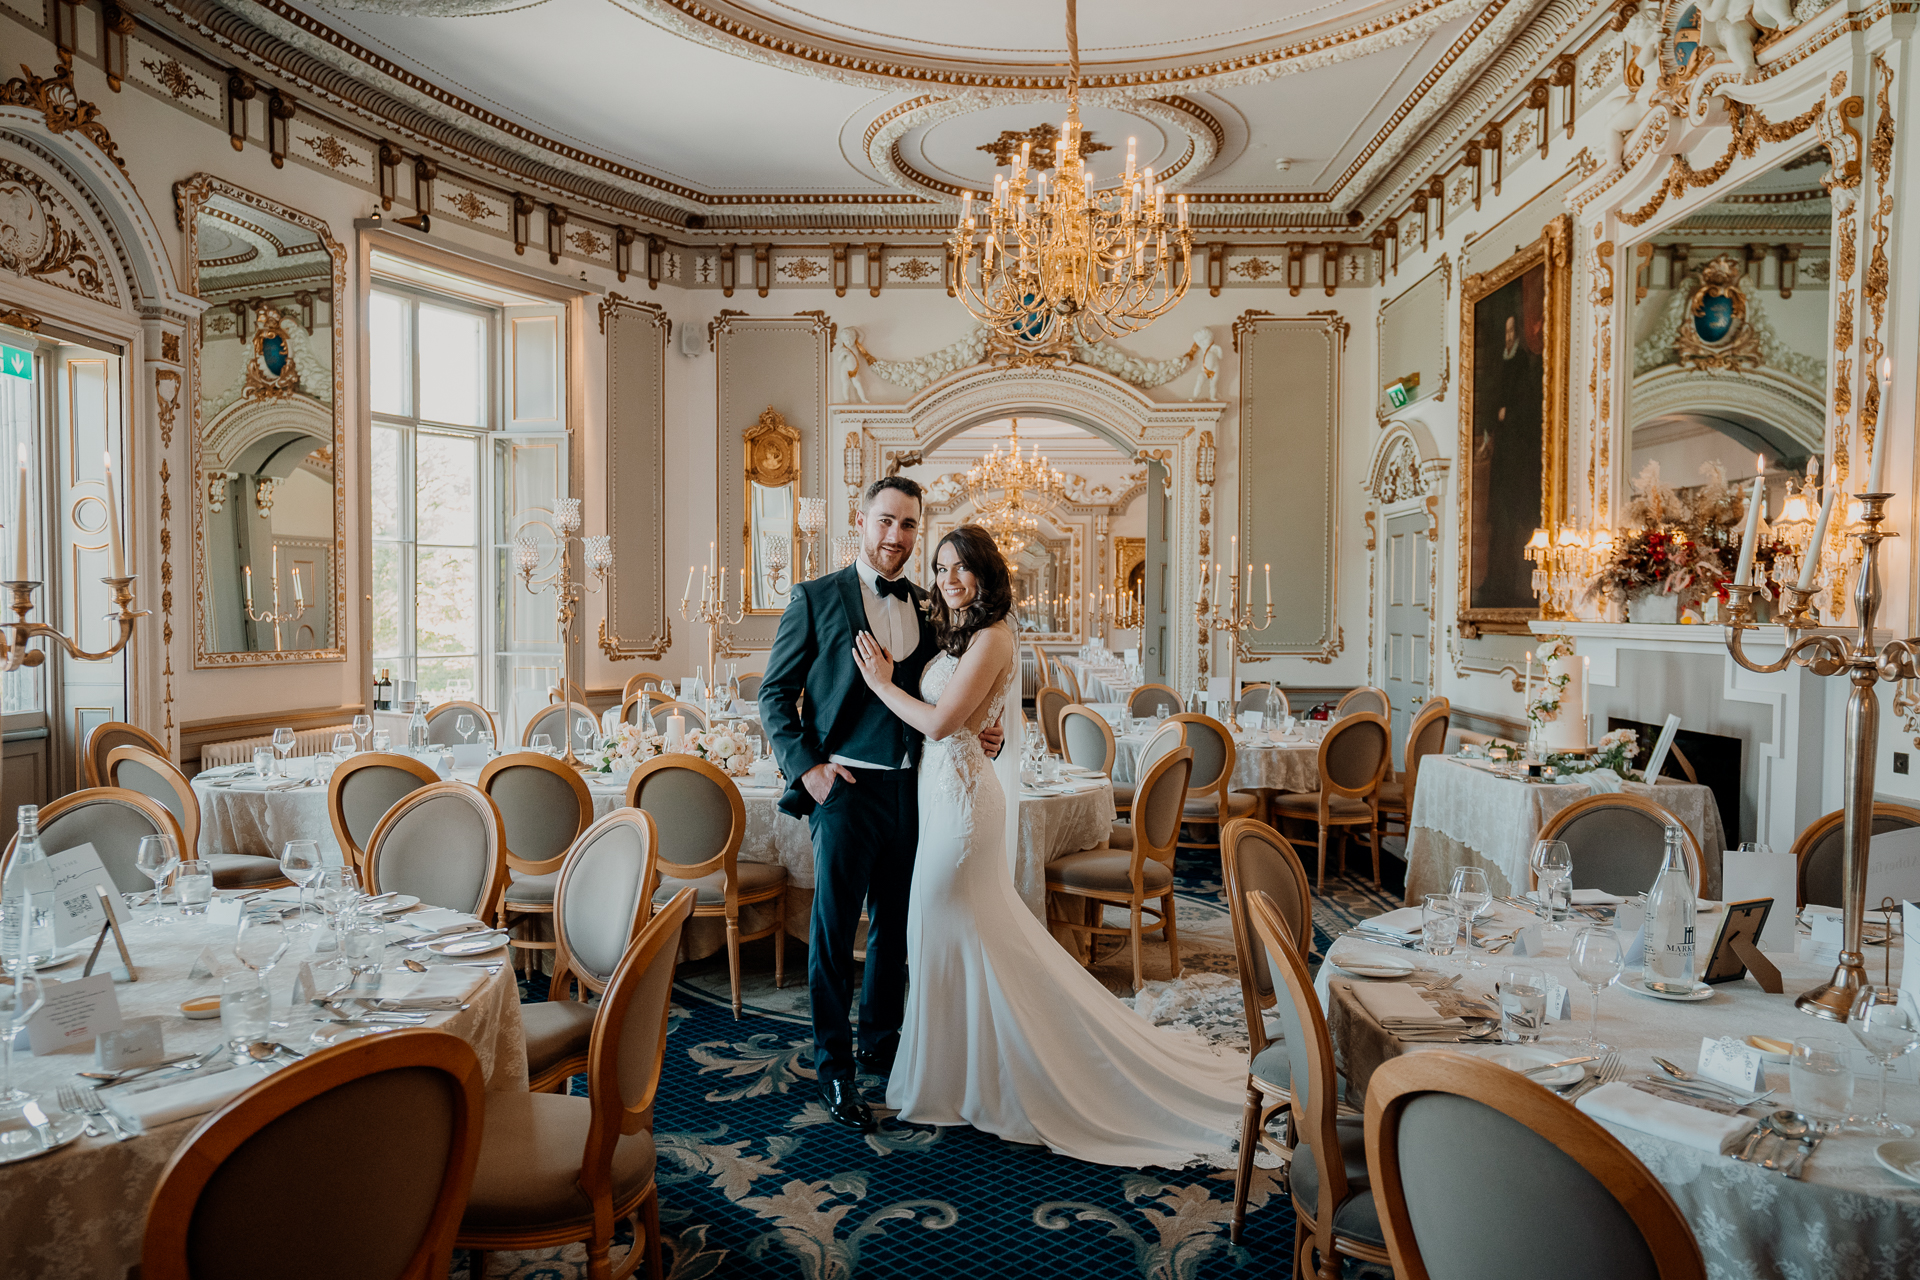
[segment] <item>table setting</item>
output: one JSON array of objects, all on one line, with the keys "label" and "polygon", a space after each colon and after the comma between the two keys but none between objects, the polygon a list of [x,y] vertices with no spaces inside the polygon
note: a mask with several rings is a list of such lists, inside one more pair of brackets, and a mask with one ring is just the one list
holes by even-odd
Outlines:
[{"label": "table setting", "polygon": [[[1229,790],[1267,790],[1309,793],[1319,790],[1318,758],[1320,741],[1328,722],[1298,720],[1290,716],[1272,725],[1266,725],[1260,712],[1244,712],[1232,730],[1236,751],[1235,767]],[[1122,705],[1097,707],[1115,729],[1116,753],[1114,781],[1125,786],[1135,782],[1135,760],[1165,717],[1129,717]]]}]

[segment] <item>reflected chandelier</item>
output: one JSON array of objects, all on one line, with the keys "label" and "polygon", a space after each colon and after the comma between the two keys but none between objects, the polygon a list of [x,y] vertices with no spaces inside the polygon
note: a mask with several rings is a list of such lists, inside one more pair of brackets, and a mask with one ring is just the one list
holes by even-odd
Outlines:
[{"label": "reflected chandelier", "polygon": [[1191,241],[1185,195],[1178,197],[1178,226],[1168,222],[1164,185],[1156,185],[1151,167],[1136,173],[1134,142],[1130,137],[1124,179],[1118,190],[1096,191],[1081,155],[1082,130],[1078,112],[1080,74],[1075,0],[1066,0],[1066,30],[1069,55],[1068,114],[1052,157],[1039,157],[1036,170],[1028,141],[1008,176],[996,174],[991,198],[976,219],[971,191],[966,192],[953,239],[956,296],[1001,346],[1020,352],[1057,354],[1074,339],[1090,344],[1145,328],[1181,301],[1191,279]]}]

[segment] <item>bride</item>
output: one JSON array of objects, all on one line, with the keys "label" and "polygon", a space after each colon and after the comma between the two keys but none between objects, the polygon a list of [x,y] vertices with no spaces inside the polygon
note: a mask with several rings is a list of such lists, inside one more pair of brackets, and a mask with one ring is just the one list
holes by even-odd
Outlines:
[{"label": "bride", "polygon": [[[891,658],[866,632],[857,637],[855,658],[868,685],[895,715],[928,739],[918,778],[919,830],[908,915],[909,992],[900,1047],[888,1081],[887,1102],[906,1121],[937,1125],[968,1124],[1011,1141],[1044,1145],[1060,1154],[1096,1163],[1130,1167],[1178,1165],[1233,1148],[1246,1065],[1216,1056],[1200,1042],[1153,1026],[1118,1001],[1059,944],[1016,894],[1007,853],[1018,812],[976,738],[1019,693],[1009,569],[988,533],[965,524],[945,536],[936,548],[930,621],[940,652],[924,670],[920,700],[891,684]],[[1014,771],[1018,753],[1005,752]]]}]

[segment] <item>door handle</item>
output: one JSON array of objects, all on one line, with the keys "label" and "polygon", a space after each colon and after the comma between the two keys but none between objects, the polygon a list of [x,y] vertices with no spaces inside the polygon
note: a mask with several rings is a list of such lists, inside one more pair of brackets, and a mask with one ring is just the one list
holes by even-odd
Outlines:
[{"label": "door handle", "polygon": [[1417,706],[1423,704],[1426,699],[1424,695],[1417,695],[1410,698],[1409,703],[1413,706]]}]

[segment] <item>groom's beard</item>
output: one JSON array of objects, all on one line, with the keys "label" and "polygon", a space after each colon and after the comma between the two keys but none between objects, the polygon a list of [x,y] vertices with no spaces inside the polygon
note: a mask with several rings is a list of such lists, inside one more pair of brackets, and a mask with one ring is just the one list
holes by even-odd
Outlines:
[{"label": "groom's beard", "polygon": [[890,578],[897,576],[911,555],[911,545],[901,546],[894,543],[882,543],[867,547],[865,553],[868,564],[883,577]]}]

